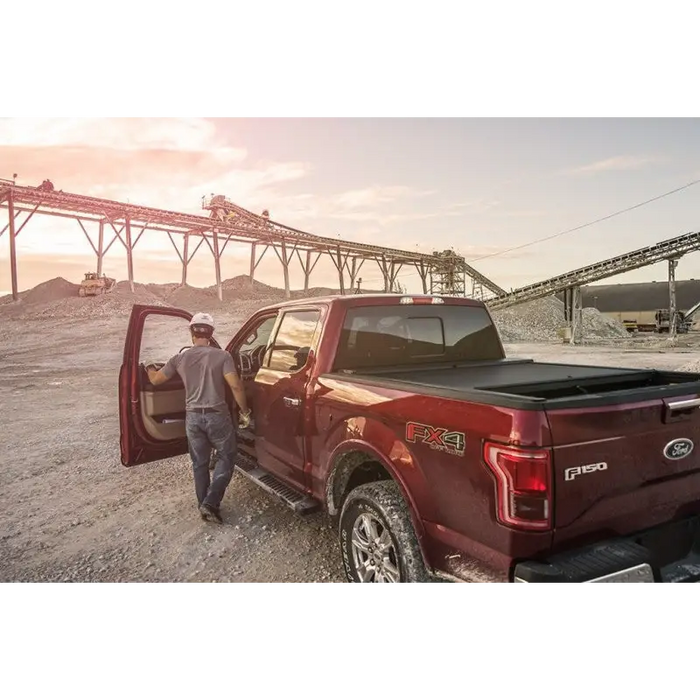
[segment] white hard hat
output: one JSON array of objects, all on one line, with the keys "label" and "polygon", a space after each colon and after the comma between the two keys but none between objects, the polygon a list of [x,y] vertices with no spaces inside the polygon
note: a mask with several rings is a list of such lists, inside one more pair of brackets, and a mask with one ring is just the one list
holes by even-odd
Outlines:
[{"label": "white hard hat", "polygon": [[190,327],[199,326],[209,326],[214,330],[215,326],[213,317],[208,313],[195,313],[190,322]]}]

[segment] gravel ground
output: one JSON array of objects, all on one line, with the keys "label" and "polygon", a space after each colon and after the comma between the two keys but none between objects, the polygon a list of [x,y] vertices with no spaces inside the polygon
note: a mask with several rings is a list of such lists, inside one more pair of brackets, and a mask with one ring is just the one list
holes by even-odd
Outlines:
[{"label": "gravel ground", "polygon": [[117,378],[126,326],[126,319],[101,319],[66,325],[59,321],[3,321],[0,342],[0,370],[5,382],[0,417],[3,426],[0,473],[0,581],[343,581],[339,551],[334,534],[320,514],[300,518],[238,474],[233,478],[221,510],[227,523],[220,527],[202,522],[197,511],[189,462],[183,457],[128,469],[121,466],[118,447]]},{"label": "gravel ground", "polygon": [[[234,477],[221,508],[226,522],[221,528],[203,522],[196,511],[190,464],[184,457],[128,469],[120,465],[118,440],[117,379],[127,322],[124,309],[130,305],[117,294],[112,300],[79,300],[82,305],[97,303],[113,305],[116,315],[98,314],[91,318],[81,309],[70,322],[45,312],[53,304],[75,304],[76,298],[49,303],[41,297],[31,304],[6,305],[0,316],[0,373],[4,380],[0,417],[0,581],[343,581],[340,554],[335,535],[321,514],[301,518],[239,475]],[[574,347],[553,343],[523,343],[507,345],[508,354],[550,361],[641,367],[678,368],[700,359],[698,336],[684,337],[681,347],[668,348],[659,339],[619,341],[605,347]],[[240,301],[217,313],[225,342],[258,302]],[[178,350],[163,332],[151,350],[163,359]],[[141,289],[144,299],[156,297],[152,289]]]}]

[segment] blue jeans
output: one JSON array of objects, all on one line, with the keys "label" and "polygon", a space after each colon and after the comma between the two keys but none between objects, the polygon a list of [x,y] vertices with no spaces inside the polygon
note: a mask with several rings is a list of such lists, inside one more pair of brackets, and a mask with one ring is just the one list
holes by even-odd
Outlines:
[{"label": "blue jeans", "polygon": [[[186,431],[193,468],[196,495],[199,505],[205,504],[215,508],[219,507],[233,475],[234,461],[237,447],[236,434],[230,414],[226,413],[204,413],[186,412]],[[209,467],[212,449],[216,450],[217,459],[212,478],[210,479]]]}]

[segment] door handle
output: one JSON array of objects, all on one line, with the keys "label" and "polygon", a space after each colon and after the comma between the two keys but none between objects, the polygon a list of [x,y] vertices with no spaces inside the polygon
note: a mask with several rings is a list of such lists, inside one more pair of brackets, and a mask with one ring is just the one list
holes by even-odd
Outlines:
[{"label": "door handle", "polygon": [[665,401],[662,419],[663,423],[670,423],[690,420],[695,412],[695,409],[700,408],[700,398],[692,399],[672,401]]},{"label": "door handle", "polygon": [[288,397],[284,397],[283,399],[284,403],[287,407],[297,407],[301,405],[301,400],[297,398]]},{"label": "door handle", "polygon": [[691,409],[700,407],[700,399],[691,399],[687,400],[681,400],[673,402],[668,402],[667,406],[670,411],[678,411]]}]

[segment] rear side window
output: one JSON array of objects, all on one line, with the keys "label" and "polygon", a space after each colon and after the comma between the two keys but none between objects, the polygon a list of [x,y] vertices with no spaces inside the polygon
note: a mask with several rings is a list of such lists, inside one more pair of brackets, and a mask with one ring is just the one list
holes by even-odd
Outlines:
[{"label": "rear side window", "polygon": [[459,306],[393,306],[356,307],[347,311],[334,365],[334,371],[373,367],[402,366],[440,362],[485,361],[502,359],[504,355],[499,336],[485,309],[479,307]]},{"label": "rear side window", "polygon": [[287,372],[296,372],[305,366],[313,342],[320,317],[320,311],[316,310],[292,311],[284,314],[272,347],[268,365],[270,369]]}]

